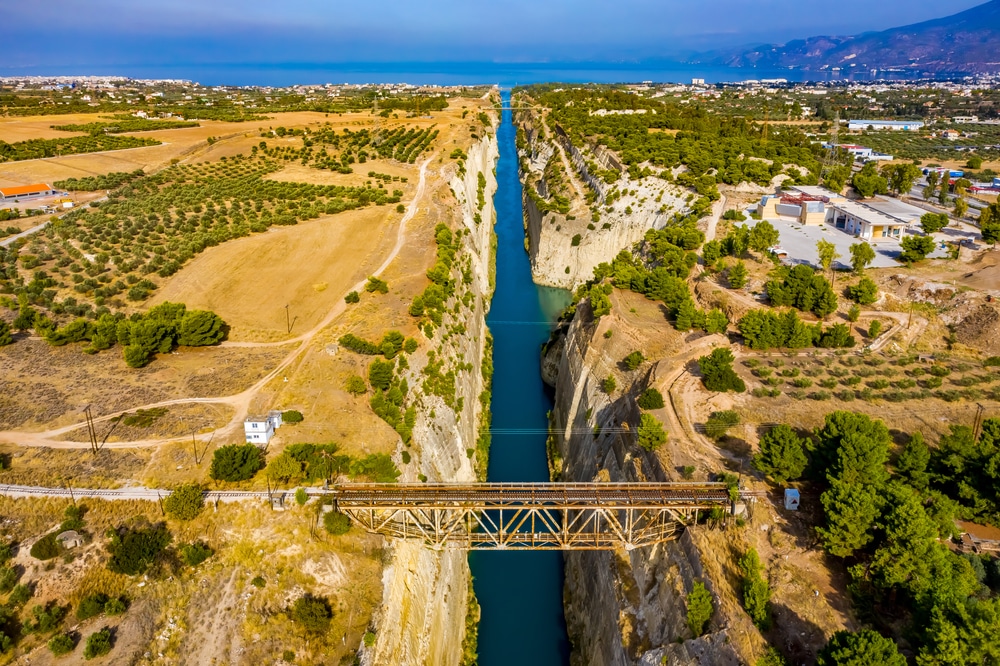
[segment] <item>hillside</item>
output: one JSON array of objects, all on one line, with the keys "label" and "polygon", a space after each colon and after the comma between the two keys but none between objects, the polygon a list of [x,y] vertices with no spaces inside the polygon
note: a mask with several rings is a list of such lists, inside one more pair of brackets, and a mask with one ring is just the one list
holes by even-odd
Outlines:
[{"label": "hillside", "polygon": [[992,0],[984,4],[947,17],[882,31],[851,36],[817,36],[780,45],[762,45],[748,50],[721,52],[706,55],[701,61],[740,67],[790,67],[813,71],[838,68],[860,70],[901,68],[921,73],[1000,72],[1000,0]]}]

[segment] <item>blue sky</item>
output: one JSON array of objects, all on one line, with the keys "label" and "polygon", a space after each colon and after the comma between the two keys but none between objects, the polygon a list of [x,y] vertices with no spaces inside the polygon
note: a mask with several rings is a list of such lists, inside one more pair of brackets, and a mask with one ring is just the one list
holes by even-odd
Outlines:
[{"label": "blue sky", "polygon": [[375,0],[171,0],[46,0],[45,9],[24,0],[0,0],[0,21],[5,33],[0,72],[54,67],[83,71],[96,66],[231,63],[318,63],[392,61],[569,62],[578,61],[623,61],[675,57],[686,52],[762,42],[778,42],[818,34],[845,34],[882,29],[951,14],[979,4],[977,0],[930,1],[926,0],[845,0],[824,4],[809,0]]}]

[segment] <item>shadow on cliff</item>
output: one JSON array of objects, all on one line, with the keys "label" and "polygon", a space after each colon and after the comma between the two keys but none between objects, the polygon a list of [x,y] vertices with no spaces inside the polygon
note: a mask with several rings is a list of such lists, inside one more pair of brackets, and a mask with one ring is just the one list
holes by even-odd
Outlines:
[{"label": "shadow on cliff", "polygon": [[772,628],[765,634],[769,643],[779,650],[790,664],[815,664],[816,653],[827,642],[827,636],[823,629],[808,619],[802,617],[788,607],[782,604],[772,604]]}]

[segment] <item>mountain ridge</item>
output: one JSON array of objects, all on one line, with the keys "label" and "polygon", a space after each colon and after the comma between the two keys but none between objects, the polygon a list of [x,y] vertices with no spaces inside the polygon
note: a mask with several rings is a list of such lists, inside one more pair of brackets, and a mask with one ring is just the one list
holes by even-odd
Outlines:
[{"label": "mountain ridge", "polygon": [[790,41],[784,44],[766,44],[747,49],[717,51],[705,54],[691,62],[719,64],[734,67],[790,68],[814,71],[841,69],[855,71],[898,69],[923,73],[977,73],[1000,72],[1000,0],[991,1],[949,16],[880,31],[867,32],[849,36],[817,36]]}]

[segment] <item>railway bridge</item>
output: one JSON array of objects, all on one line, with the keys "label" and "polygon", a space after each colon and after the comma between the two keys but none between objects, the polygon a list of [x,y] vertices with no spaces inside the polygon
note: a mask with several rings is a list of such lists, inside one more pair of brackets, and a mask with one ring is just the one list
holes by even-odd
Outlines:
[{"label": "railway bridge", "polygon": [[348,484],[330,487],[323,492],[333,497],[335,508],[369,531],[396,538],[421,540],[430,548],[454,547],[471,550],[607,550],[622,547],[628,550],[670,540],[686,525],[696,521],[700,512],[718,509],[733,512],[737,503],[747,497],[743,490],[720,483],[522,483],[420,484]]},{"label": "railway bridge", "polygon": [[[688,524],[696,522],[700,512],[718,510],[734,512],[738,502],[752,502],[755,493],[721,483],[455,483],[377,484],[348,483],[321,488],[304,488],[311,497],[330,502],[365,530],[389,537],[419,540],[432,549],[449,547],[474,550],[608,550],[621,547],[629,550],[673,539]],[[170,494],[170,490],[135,487],[104,489],[11,485],[1,484],[0,495],[15,497],[58,497],[73,500],[83,499],[159,501]],[[272,506],[284,505],[287,491],[205,491],[205,502],[270,502]]]}]

